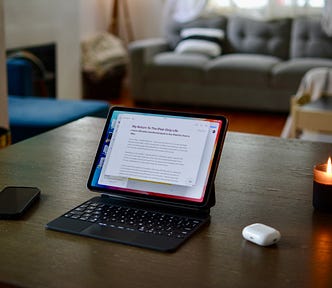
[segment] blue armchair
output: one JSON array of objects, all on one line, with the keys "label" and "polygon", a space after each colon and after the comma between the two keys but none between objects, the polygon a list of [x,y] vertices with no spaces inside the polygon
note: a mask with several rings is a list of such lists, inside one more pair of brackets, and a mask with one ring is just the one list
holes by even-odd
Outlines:
[{"label": "blue armchair", "polygon": [[33,96],[31,94],[33,90],[32,85],[32,64],[28,59],[12,58],[7,60],[8,86],[9,120],[12,138],[12,143],[15,143],[78,119],[87,116],[106,117],[109,109],[109,105],[106,101],[92,100],[60,100],[53,98],[45,98]]}]

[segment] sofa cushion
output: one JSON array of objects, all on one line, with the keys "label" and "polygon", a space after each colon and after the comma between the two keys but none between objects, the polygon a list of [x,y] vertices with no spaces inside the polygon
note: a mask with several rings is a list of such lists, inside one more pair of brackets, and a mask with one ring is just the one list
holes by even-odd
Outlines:
[{"label": "sofa cushion", "polygon": [[234,53],[244,53],[270,55],[284,59],[288,59],[289,55],[289,45],[291,21],[289,19],[285,19],[270,21],[259,21],[247,18],[237,16],[229,17],[227,31],[228,42],[229,48],[229,52]]},{"label": "sofa cushion", "polygon": [[202,54],[211,57],[215,57],[220,55],[221,53],[221,48],[218,44],[211,42],[202,40],[190,39],[186,39],[186,40],[179,42],[179,43],[175,49],[175,52],[180,54],[189,53]]},{"label": "sofa cushion", "polygon": [[272,86],[277,88],[281,88],[294,89],[295,92],[300,83],[302,78],[307,71],[313,68],[320,67],[328,67],[332,68],[332,58],[331,60],[319,58],[299,58],[286,61],[278,64],[273,67],[272,72],[273,77]]},{"label": "sofa cushion", "polygon": [[154,58],[152,62],[146,67],[145,73],[145,77],[150,80],[152,79],[155,80],[159,79],[165,81],[165,82],[170,81],[182,82],[183,81],[195,81],[199,82],[203,80],[204,66],[209,62],[209,57],[204,55],[196,54],[179,54],[172,52],[165,52],[157,54]]},{"label": "sofa cushion", "polygon": [[180,34],[181,36],[181,40],[175,48],[175,52],[180,53],[197,53],[205,55],[212,57],[215,57],[220,55],[222,51],[222,41],[224,38],[224,31],[220,29],[212,28],[187,28],[182,30]]},{"label": "sofa cushion", "polygon": [[194,28],[198,27],[205,28],[214,28],[221,29],[225,31],[226,30],[227,18],[223,16],[217,16],[213,17],[205,18],[201,18],[185,23],[179,23],[175,21],[169,21],[166,26],[165,29],[165,37],[171,49],[175,49],[175,48],[180,40],[181,40],[181,35],[180,37],[181,30],[188,28]]},{"label": "sofa cushion", "polygon": [[206,75],[206,82],[209,83],[219,84],[225,83],[225,85],[247,85],[251,87],[256,86],[268,86],[268,84],[272,67],[281,61],[279,58],[271,56],[244,54],[227,54],[210,61],[206,67],[207,72]]},{"label": "sofa cushion", "polygon": [[332,58],[332,37],[328,37],[326,33],[322,29],[321,24],[319,18],[306,18],[303,17],[294,19],[292,28],[291,47],[291,58],[311,57],[326,58]]}]

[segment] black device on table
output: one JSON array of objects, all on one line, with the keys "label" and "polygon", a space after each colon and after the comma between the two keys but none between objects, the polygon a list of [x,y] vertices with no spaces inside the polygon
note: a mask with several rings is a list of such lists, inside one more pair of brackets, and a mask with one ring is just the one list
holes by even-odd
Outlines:
[{"label": "black device on table", "polygon": [[174,251],[196,231],[210,220],[210,209],[215,203],[214,181],[221,154],[228,123],[226,117],[215,115],[208,115],[135,108],[113,107],[109,113],[103,132],[87,184],[91,191],[100,192],[101,196],[95,197],[69,211],[47,224],[46,228],[80,235],[163,251]]},{"label": "black device on table", "polygon": [[37,187],[8,186],[3,189],[0,193],[0,219],[17,219],[21,217],[40,197],[40,191]]}]

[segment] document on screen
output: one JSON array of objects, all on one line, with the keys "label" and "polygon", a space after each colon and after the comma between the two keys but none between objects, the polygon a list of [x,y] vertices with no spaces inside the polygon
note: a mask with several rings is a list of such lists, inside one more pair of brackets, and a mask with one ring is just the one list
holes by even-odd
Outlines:
[{"label": "document on screen", "polygon": [[174,185],[193,186],[196,184],[197,177],[207,139],[210,124],[206,121],[193,119],[184,119],[164,116],[160,117],[146,115],[124,114],[120,114],[113,135],[110,146],[103,169],[105,177],[116,177]]}]

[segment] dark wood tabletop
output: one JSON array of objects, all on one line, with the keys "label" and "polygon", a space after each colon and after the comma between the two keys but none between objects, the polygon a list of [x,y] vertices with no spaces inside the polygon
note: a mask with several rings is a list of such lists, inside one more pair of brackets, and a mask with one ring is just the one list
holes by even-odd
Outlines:
[{"label": "dark wood tabletop", "polygon": [[[37,186],[42,192],[40,201],[20,220],[0,220],[0,287],[104,287],[332,287],[332,215],[314,211],[312,207],[312,168],[317,163],[325,162],[332,151],[332,145],[246,134],[228,132],[215,185],[216,189],[217,205],[211,209],[211,223],[173,253],[164,253],[47,230],[44,224],[96,194],[87,190],[86,183],[104,123],[102,119],[84,118],[77,121],[30,139],[0,150],[0,189],[8,185]],[[243,239],[241,233],[245,226],[257,222],[272,226],[281,232],[282,238],[276,246],[261,247]]]}]

